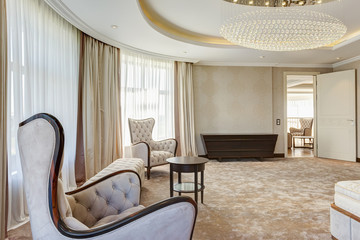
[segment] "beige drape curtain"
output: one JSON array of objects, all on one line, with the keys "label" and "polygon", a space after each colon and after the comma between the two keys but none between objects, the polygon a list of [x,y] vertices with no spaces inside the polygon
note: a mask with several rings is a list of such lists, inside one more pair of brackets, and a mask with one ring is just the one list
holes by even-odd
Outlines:
[{"label": "beige drape curtain", "polygon": [[82,100],[81,104],[83,124],[83,132],[84,150],[86,179],[91,177],[121,156],[122,143],[121,142],[121,125],[120,92],[120,50],[96,40],[84,34],[82,38],[81,47],[83,53],[80,60],[82,73],[79,74],[82,76]]},{"label": "beige drape curtain", "polygon": [[194,106],[193,80],[192,77],[192,63],[179,62],[175,62],[175,78],[177,95],[175,112],[177,129],[178,137],[180,142],[181,156],[197,156],[197,152],[195,136]]},{"label": "beige drape curtain", "polygon": [[5,239],[6,229],[6,195],[7,183],[6,179],[7,173],[7,135],[7,95],[7,30],[6,11],[5,0],[0,0],[0,31],[1,35],[0,42],[0,112],[1,110],[0,117],[0,240]]}]

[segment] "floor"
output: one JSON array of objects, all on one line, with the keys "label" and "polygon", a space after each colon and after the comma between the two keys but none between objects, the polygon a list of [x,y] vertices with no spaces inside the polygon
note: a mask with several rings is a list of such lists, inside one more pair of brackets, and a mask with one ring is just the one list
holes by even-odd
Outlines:
[{"label": "floor", "polygon": [[[332,239],[330,234],[329,209],[330,205],[333,201],[334,185],[338,181],[359,179],[360,173],[360,164],[333,160],[308,157],[295,158],[281,159],[249,159],[240,161],[218,162],[213,160],[206,164],[205,175],[205,194],[204,204],[198,204],[198,214],[193,239],[198,240],[259,239]],[[151,179],[144,182],[141,195],[141,204],[147,206],[169,197],[169,165],[152,168]],[[22,228],[9,232],[9,239],[32,239],[29,224],[25,224]],[[183,176],[183,181],[192,181],[192,174]]]},{"label": "floor", "polygon": [[[310,145],[307,143],[304,144],[301,140],[297,139],[296,146],[297,146],[296,148],[292,147],[293,148],[288,149],[288,157],[314,157],[314,152]],[[304,147],[301,147],[302,146]]]},{"label": "floor", "polygon": [[300,157],[312,157],[314,156],[313,149],[307,148],[290,148],[292,149],[288,149],[288,156],[289,158]]}]

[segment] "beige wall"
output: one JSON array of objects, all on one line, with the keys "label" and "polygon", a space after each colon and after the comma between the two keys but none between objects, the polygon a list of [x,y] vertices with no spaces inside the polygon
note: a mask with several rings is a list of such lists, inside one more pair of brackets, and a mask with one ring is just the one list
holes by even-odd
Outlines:
[{"label": "beige wall", "polygon": [[204,154],[202,143],[200,137],[200,133],[272,133],[272,71],[270,67],[228,67],[206,66],[194,66],[193,70],[195,109],[195,118],[196,136],[198,151],[200,155]]},{"label": "beige wall", "polygon": [[[321,73],[332,72],[332,69],[304,68],[283,68],[261,67],[233,67],[211,66],[198,66],[194,65],[193,71],[195,106],[195,120],[197,144],[200,155],[204,153],[200,137],[200,133],[274,133],[278,134],[278,141],[275,149],[275,153],[284,153],[284,87],[283,77],[285,72],[293,73],[308,72],[319,72]],[[281,119],[281,126],[276,125],[276,119]]]},{"label": "beige wall", "polygon": [[360,93],[360,83],[359,85],[360,77],[360,61],[356,61],[356,62],[351,63],[338,67],[334,68],[334,72],[348,70],[356,69],[356,80],[357,104],[357,157],[360,158]]}]

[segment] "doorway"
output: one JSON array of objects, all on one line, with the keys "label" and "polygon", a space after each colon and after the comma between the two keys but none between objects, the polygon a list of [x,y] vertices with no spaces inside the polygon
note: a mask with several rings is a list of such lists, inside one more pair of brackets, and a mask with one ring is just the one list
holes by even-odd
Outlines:
[{"label": "doorway", "polygon": [[293,74],[289,73],[285,75],[286,99],[285,115],[287,147],[287,157],[314,157],[315,141],[315,132],[314,130],[316,98],[315,87],[316,76],[312,73],[302,74]]}]

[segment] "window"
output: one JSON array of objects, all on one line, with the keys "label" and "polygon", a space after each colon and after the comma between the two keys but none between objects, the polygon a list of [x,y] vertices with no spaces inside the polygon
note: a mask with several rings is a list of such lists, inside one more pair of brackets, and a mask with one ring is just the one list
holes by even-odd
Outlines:
[{"label": "window", "polygon": [[143,119],[151,117],[155,119],[155,124],[152,137],[156,140],[174,137],[174,62],[170,61],[155,59],[141,54],[125,51],[121,51],[121,95],[123,146],[130,145],[130,137],[128,125],[128,118]]}]

